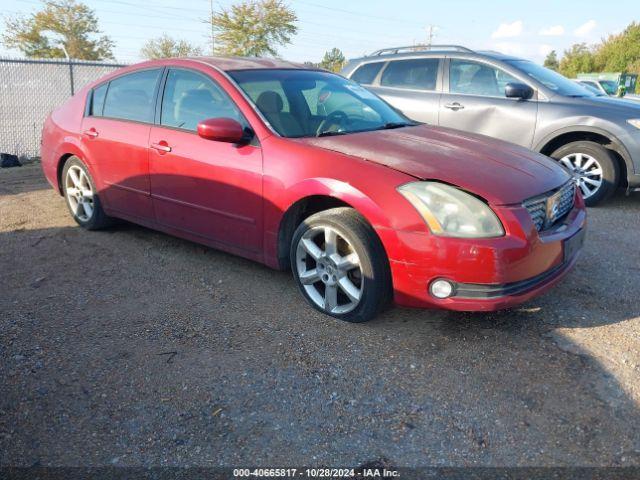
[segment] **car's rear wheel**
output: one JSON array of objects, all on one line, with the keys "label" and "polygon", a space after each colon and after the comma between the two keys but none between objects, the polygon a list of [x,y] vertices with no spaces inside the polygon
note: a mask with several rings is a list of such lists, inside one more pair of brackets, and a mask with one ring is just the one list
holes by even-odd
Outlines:
[{"label": "car's rear wheel", "polygon": [[391,290],[391,278],[386,254],[378,237],[370,225],[353,209],[340,207],[317,213],[304,220],[294,233],[290,254],[293,273],[300,290],[310,304],[318,310],[339,319],[351,322],[363,322],[371,319],[389,302]]},{"label": "car's rear wheel", "polygon": [[110,226],[114,223],[113,219],[105,214],[102,208],[95,184],[87,168],[79,158],[74,156],[69,158],[66,162],[63,169],[62,176],[63,192],[69,209],[74,219],[80,226],[89,230],[94,230],[104,228]]},{"label": "car's rear wheel", "polygon": [[614,193],[619,181],[618,165],[613,153],[608,149],[597,143],[588,141],[576,141],[563,146],[552,153],[551,157],[557,160],[572,172],[587,206],[593,206],[603,201]]}]

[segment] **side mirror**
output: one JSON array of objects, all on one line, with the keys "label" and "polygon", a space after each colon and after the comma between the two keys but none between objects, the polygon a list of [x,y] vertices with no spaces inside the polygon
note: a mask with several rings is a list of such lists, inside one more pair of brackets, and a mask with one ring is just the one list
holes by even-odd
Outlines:
[{"label": "side mirror", "polygon": [[244,129],[238,121],[230,118],[209,118],[199,122],[197,126],[197,132],[200,137],[209,140],[230,143],[242,143],[246,138]]},{"label": "side mirror", "polygon": [[533,89],[526,84],[518,83],[507,83],[505,87],[505,96],[508,98],[516,98],[524,100],[529,99],[533,96]]}]

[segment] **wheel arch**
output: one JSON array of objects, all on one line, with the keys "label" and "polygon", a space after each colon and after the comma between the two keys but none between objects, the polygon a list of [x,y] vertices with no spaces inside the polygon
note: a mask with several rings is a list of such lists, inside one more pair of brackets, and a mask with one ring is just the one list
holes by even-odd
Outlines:
[{"label": "wheel arch", "polygon": [[607,131],[596,127],[568,127],[556,131],[546,136],[538,143],[534,149],[540,153],[549,156],[556,150],[562,146],[575,141],[591,141],[606,147],[613,152],[618,164],[619,170],[621,174],[620,179],[621,184],[626,184],[627,174],[634,174],[634,166],[630,155],[623,143],[614,135]]},{"label": "wheel arch", "polygon": [[63,195],[62,180],[62,175],[64,168],[64,166],[68,160],[70,158],[77,155],[70,153],[64,153],[58,160],[56,171],[57,189],[60,195]]},{"label": "wheel arch", "polygon": [[390,243],[388,237],[395,232],[389,227],[389,223],[382,209],[370,198],[349,184],[332,179],[313,179],[304,182],[294,189],[294,194],[282,214],[277,225],[276,253],[278,268],[285,270],[290,268],[289,251],[294,232],[303,220],[313,214],[333,208],[342,207],[352,208],[361,215],[373,229],[385,250],[388,260],[390,257],[388,247]]},{"label": "wheel arch", "polygon": [[60,195],[62,195],[62,173],[65,165],[69,158],[74,156],[79,158],[87,167],[92,177],[95,178],[93,169],[91,164],[87,161],[87,157],[84,152],[81,146],[74,142],[68,141],[70,142],[64,142],[57,151],[59,152],[56,159],[56,175],[57,189]]}]

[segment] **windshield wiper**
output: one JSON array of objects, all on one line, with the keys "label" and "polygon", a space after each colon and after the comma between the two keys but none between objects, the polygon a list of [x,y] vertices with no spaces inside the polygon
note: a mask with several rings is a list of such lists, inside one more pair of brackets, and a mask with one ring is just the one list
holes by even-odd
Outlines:
[{"label": "windshield wiper", "polygon": [[403,122],[390,122],[385,124],[379,129],[390,129],[401,128],[409,126],[413,126],[417,125],[415,123]]},{"label": "windshield wiper", "polygon": [[340,135],[344,135],[350,132],[342,131],[325,131],[315,136],[320,137],[333,136]]}]

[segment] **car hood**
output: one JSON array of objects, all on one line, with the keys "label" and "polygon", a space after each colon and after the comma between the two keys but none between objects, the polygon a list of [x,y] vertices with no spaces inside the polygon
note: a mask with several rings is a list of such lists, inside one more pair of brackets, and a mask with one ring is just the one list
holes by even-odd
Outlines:
[{"label": "car hood", "polygon": [[[629,118],[637,118],[640,114],[640,104],[637,100],[633,100],[630,98],[622,97],[624,98],[601,96],[596,96],[594,97],[581,97],[573,99],[575,103],[591,107],[596,107],[600,109],[605,108],[610,111],[613,110],[630,115]],[[594,110],[594,114],[598,112],[598,110]]]},{"label": "car hood", "polygon": [[516,204],[561,186],[571,178],[567,171],[546,156],[532,152],[516,145],[483,136],[464,133],[455,130],[422,125],[418,126],[316,138],[303,138],[295,140],[308,145],[357,157],[386,166],[424,180],[436,180],[455,185],[484,198],[492,204]]}]

